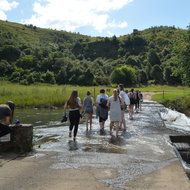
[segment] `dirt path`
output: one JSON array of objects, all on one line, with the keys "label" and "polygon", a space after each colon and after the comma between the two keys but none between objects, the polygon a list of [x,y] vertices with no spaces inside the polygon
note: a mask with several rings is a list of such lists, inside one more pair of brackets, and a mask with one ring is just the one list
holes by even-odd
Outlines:
[{"label": "dirt path", "polygon": [[151,100],[151,99],[153,95],[163,93],[161,92],[143,92],[143,98],[147,100]]}]

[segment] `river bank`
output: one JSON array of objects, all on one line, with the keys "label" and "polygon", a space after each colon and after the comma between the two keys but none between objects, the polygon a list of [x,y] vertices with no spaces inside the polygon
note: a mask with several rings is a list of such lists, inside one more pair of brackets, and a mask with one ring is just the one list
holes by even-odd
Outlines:
[{"label": "river bank", "polygon": [[[159,110],[164,110],[163,106],[154,102],[148,101],[143,102],[143,111],[134,115],[134,120],[128,120],[128,116],[126,113],[127,125],[127,133],[120,132],[120,136],[117,140],[114,136],[110,137],[108,128],[109,120],[106,123],[106,128],[104,136],[99,134],[99,125],[97,119],[93,118],[93,130],[87,133],[85,129],[85,124],[81,123],[80,125],[76,143],[68,138],[68,126],[64,126],[58,121],[51,121],[48,126],[48,113],[45,118],[42,112],[41,116],[38,110],[32,114],[28,114],[28,118],[35,120],[34,135],[35,142],[41,141],[40,147],[37,142],[34,148],[34,152],[27,156],[1,155],[0,158],[1,171],[0,176],[0,190],[53,190],[88,189],[92,190],[97,189],[125,189],[134,190],[138,189],[157,190],[165,189],[170,190],[176,189],[186,190],[190,188],[190,183],[173,150],[169,142],[169,135],[177,135],[183,133],[166,128],[164,123],[159,114]],[[61,112],[57,113],[55,109],[54,112],[49,114],[57,118]],[[47,121],[40,122],[46,118],[47,116]],[[18,117],[21,112],[16,113]]]},{"label": "river bank", "polygon": [[[4,82],[0,81],[0,103],[4,103],[10,100],[14,102],[15,102],[17,108],[51,108],[53,109],[57,107],[62,107],[67,99],[68,99],[71,93],[74,89],[78,90],[79,94],[79,97],[83,100],[86,95],[86,91],[90,91],[93,97],[96,97],[99,93],[100,88],[105,88],[107,94],[110,96],[114,87],[96,86],[82,86],[60,85],[41,84],[27,85],[22,85],[14,83]],[[144,94],[162,92],[163,90],[168,91],[190,92],[190,88],[189,87],[185,87],[179,86],[180,87],[164,86],[149,86],[145,87],[141,87],[135,88],[135,89],[141,90]],[[149,97],[145,95],[145,99],[150,99],[150,94]],[[125,88],[129,90],[132,88]]]},{"label": "river bank", "polygon": [[152,99],[162,104],[166,107],[171,109],[176,110],[180,112],[185,114],[190,117],[190,93],[182,93],[178,92],[178,93],[173,92],[163,93],[154,94],[152,95]]}]

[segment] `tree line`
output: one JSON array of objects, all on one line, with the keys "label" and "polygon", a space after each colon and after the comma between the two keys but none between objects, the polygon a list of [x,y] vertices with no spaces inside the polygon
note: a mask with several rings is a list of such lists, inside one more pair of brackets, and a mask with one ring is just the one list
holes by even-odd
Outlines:
[{"label": "tree line", "polygon": [[68,84],[77,85],[108,85],[116,83],[122,83],[126,86],[144,85],[151,84],[186,85],[190,85],[190,27],[186,30],[178,29],[174,27],[163,26],[150,28],[142,31],[134,30],[132,34],[119,37],[91,37],[62,31],[58,31],[38,28],[32,25],[23,25],[7,22],[0,21],[2,25],[0,29],[0,74],[1,80],[8,80],[12,82],[28,85],[34,83]]}]

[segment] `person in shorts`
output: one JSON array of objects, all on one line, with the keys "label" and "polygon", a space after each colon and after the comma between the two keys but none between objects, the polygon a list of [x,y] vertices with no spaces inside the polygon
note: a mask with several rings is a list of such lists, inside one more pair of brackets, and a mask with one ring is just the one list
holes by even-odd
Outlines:
[{"label": "person in shorts", "polygon": [[86,129],[88,132],[88,123],[90,123],[90,131],[92,128],[92,121],[93,109],[94,101],[92,96],[91,98],[91,94],[88,90],[87,92],[87,96],[84,100],[83,105],[84,112],[86,117]]}]

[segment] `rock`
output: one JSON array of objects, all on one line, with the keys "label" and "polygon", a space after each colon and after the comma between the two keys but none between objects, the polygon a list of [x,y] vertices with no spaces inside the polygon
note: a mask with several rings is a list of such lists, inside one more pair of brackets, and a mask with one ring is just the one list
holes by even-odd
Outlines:
[{"label": "rock", "polygon": [[12,152],[23,153],[31,151],[33,146],[32,142],[33,140],[33,126],[28,124],[18,124],[20,125],[11,126],[13,130],[12,129],[11,137],[11,141],[9,142],[0,142],[0,152]]}]

